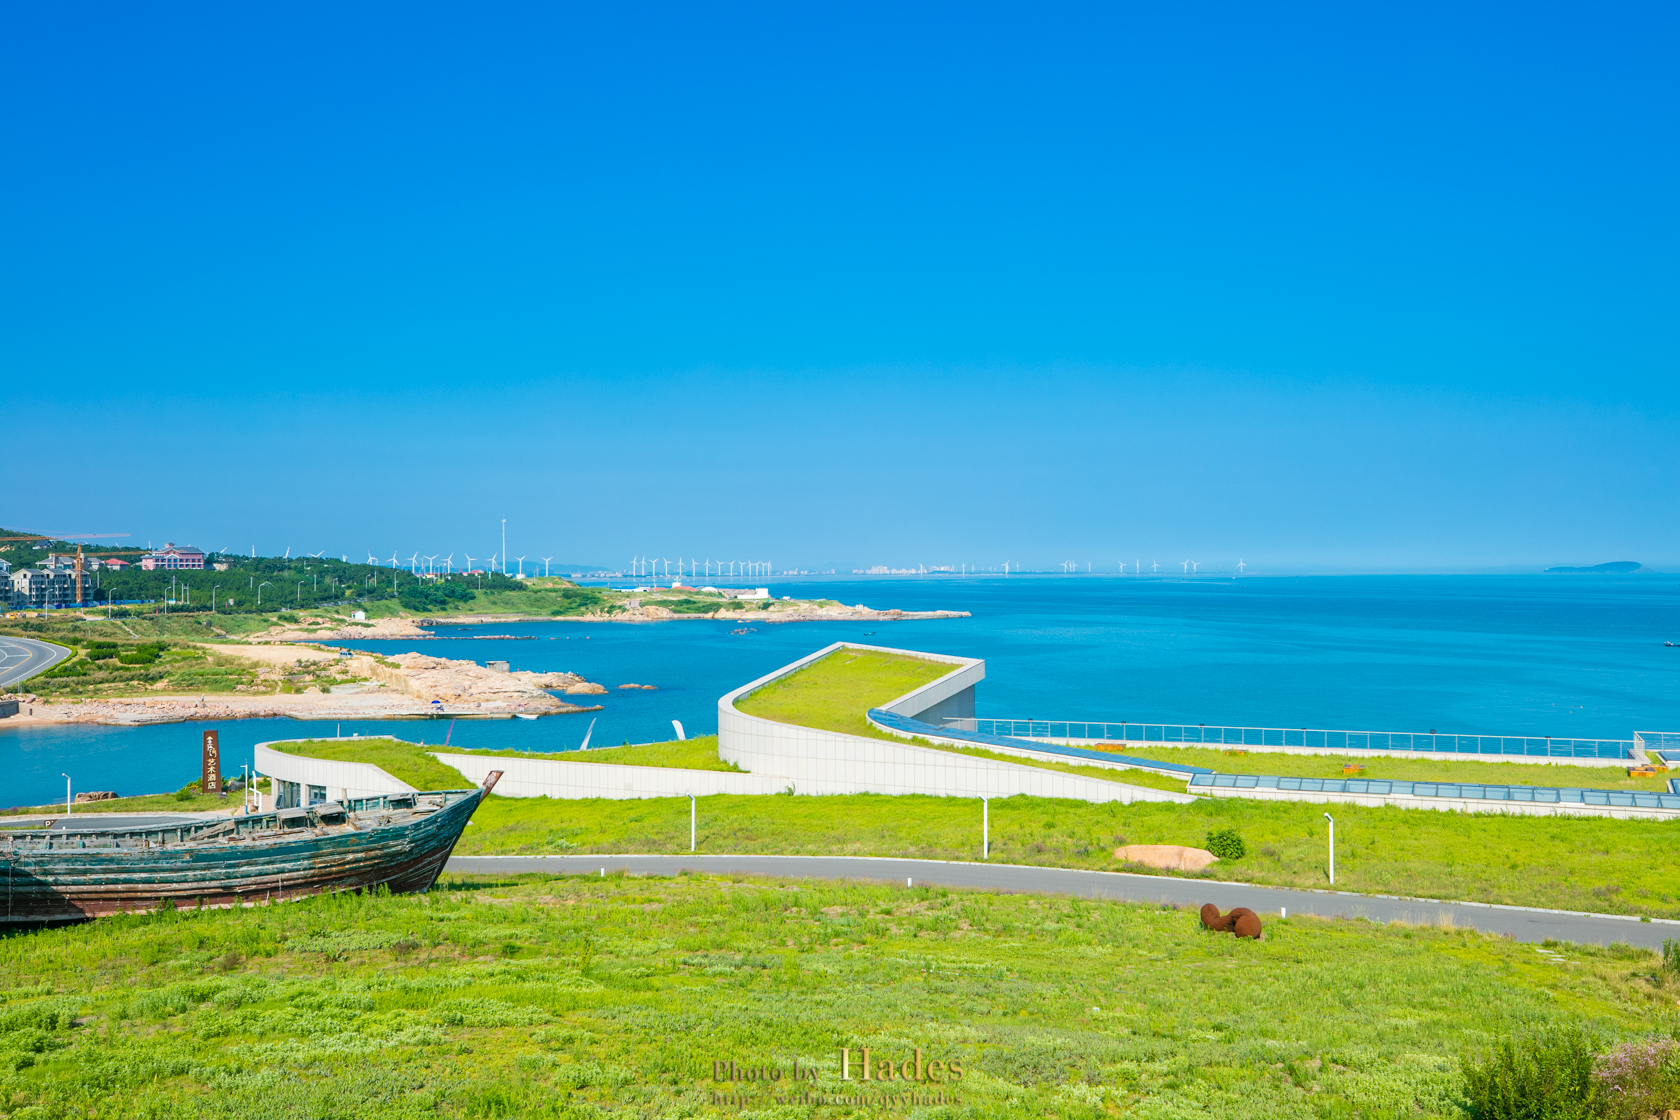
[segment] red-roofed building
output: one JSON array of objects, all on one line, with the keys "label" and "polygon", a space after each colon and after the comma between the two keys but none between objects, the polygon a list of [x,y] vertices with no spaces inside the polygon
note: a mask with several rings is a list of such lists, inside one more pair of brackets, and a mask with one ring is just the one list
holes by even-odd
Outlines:
[{"label": "red-roofed building", "polygon": [[142,570],[204,569],[205,565],[205,557],[203,552],[190,546],[177,546],[170,541],[161,549],[155,550],[141,559]]}]

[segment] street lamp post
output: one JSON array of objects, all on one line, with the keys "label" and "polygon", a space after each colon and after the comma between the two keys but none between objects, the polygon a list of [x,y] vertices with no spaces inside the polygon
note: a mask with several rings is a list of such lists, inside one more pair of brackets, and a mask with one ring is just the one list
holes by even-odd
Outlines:
[{"label": "street lamp post", "polygon": [[212,613],[217,613],[217,596],[219,592],[219,585],[213,585],[212,606]]},{"label": "street lamp post", "polygon": [[256,587],[257,595],[257,604],[259,608],[261,604],[262,588],[273,585],[271,583],[266,581]]},{"label": "street lamp post", "polygon": [[66,816],[72,815],[71,777],[67,774],[60,774],[66,778]]},{"label": "street lamp post", "polygon": [[1323,817],[1329,822],[1328,845],[1328,875],[1330,884],[1335,885],[1335,863],[1334,818],[1326,812]]}]

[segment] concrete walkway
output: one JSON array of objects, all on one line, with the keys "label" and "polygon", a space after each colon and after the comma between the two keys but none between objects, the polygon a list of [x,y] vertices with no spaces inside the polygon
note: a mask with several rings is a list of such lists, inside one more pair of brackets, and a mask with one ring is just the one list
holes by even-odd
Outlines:
[{"label": "concrete walkway", "polygon": [[1210,901],[1224,910],[1243,905],[1263,915],[1277,915],[1281,910],[1330,918],[1364,918],[1383,923],[1398,921],[1419,925],[1446,925],[1508,935],[1521,942],[1558,941],[1601,944],[1620,942],[1659,950],[1665,938],[1680,938],[1680,921],[1660,919],[1647,922],[1631,917],[1482,904],[1252,886],[1245,884],[1120,873],[1011,865],[887,858],[741,855],[581,855],[577,856],[458,856],[450,859],[446,870],[459,873],[512,874],[533,872],[560,875],[597,874],[601,871],[668,876],[683,870],[716,875],[745,874],[787,878],[854,879],[1018,893],[1063,894],[1080,897],[1199,906]]}]

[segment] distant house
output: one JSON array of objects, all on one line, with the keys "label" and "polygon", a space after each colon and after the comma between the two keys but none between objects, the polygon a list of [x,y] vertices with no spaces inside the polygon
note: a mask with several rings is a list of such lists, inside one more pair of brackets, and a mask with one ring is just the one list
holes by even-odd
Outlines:
[{"label": "distant house", "polygon": [[202,551],[190,546],[178,546],[171,542],[167,542],[163,548],[153,551],[141,559],[142,570],[204,569],[205,565],[205,556]]},{"label": "distant house", "polygon": [[105,567],[111,570],[120,572],[129,568],[132,566],[132,562],[126,561],[119,559],[108,559],[104,561]]}]

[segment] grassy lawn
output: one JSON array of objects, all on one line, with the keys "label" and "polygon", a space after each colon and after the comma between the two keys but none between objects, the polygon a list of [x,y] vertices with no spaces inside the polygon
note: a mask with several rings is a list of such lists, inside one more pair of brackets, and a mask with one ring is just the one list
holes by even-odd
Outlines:
[{"label": "grassy lawn", "polygon": [[736,702],[736,708],[744,713],[780,722],[902,742],[906,740],[878,731],[867,722],[866,712],[956,670],[957,666],[908,656],[853,649],[842,649],[792,674],[769,684]]},{"label": "grassy lawn", "polygon": [[315,740],[269,743],[270,748],[280,752],[327,760],[370,763],[419,790],[464,789],[472,785],[460,772],[437,761],[421,745],[391,738],[370,738],[350,740]]},{"label": "grassy lawn", "polygon": [[[178,812],[225,812],[239,806],[241,802],[239,791],[234,790],[226,798],[195,793],[185,797],[169,793],[143,795],[76,804],[73,809],[73,815],[100,813]],[[0,817],[11,815],[62,815],[65,807],[62,801],[55,804],[32,807],[22,807],[0,810]]]},{"label": "grassy lawn", "polygon": [[1242,752],[1211,748],[1161,748],[1150,746],[1115,752],[1166,762],[1178,762],[1226,773],[1256,774],[1340,779],[1344,763],[1366,767],[1357,777],[1384,780],[1438,781],[1491,784],[1666,791],[1668,774],[1650,778],[1629,778],[1624,768],[1597,767],[1494,761],[1457,761],[1376,757],[1356,758],[1328,755],[1301,755],[1256,751]]},{"label": "grassy lawn", "polygon": [[[1337,890],[1680,918],[1680,892],[1671,870],[1680,857],[1680,822],[1481,815],[1343,805],[1332,808],[1337,822]],[[1111,851],[1122,844],[1205,844],[1208,831],[1235,827],[1250,849],[1243,860],[1216,863],[1201,877],[1303,888],[1326,887],[1323,805],[1199,798],[1194,804],[1095,804],[1021,796],[991,801],[992,859],[1001,863],[1121,870]],[[716,853],[825,854],[978,860],[981,807],[972,799],[867,794],[825,797],[720,795],[698,799],[699,851]],[[687,798],[626,801],[493,798],[482,807],[456,850],[464,854],[687,852]]]},{"label": "grassy lawn", "polygon": [[122,918],[0,940],[0,1085],[11,1117],[490,1117],[709,1116],[742,1112],[710,1104],[714,1089],[742,1092],[755,1115],[851,1115],[851,1111],[772,1102],[789,1082],[715,1084],[713,1061],[814,1070],[813,1093],[858,1093],[860,1082],[839,1080],[839,1047],[870,1047],[873,1056],[962,1062],[964,1077],[944,1086],[961,1104],[917,1115],[1089,1117],[1458,1117],[1458,1058],[1504,1033],[1576,1021],[1608,1040],[1675,1028],[1674,987],[1657,987],[1655,956],[1642,950],[1564,947],[1565,964],[1548,963],[1530,946],[1464,932],[1299,919],[1269,922],[1262,942],[1203,932],[1189,910],[931,889],[686,877],[671,879],[450,879],[426,897],[333,896],[267,908]]},{"label": "grassy lawn", "polygon": [[688,740],[632,745],[582,751],[549,752],[489,751],[485,750],[460,752],[479,755],[589,763],[603,763],[716,771],[741,772],[738,767],[719,758],[716,735],[694,737]]}]

